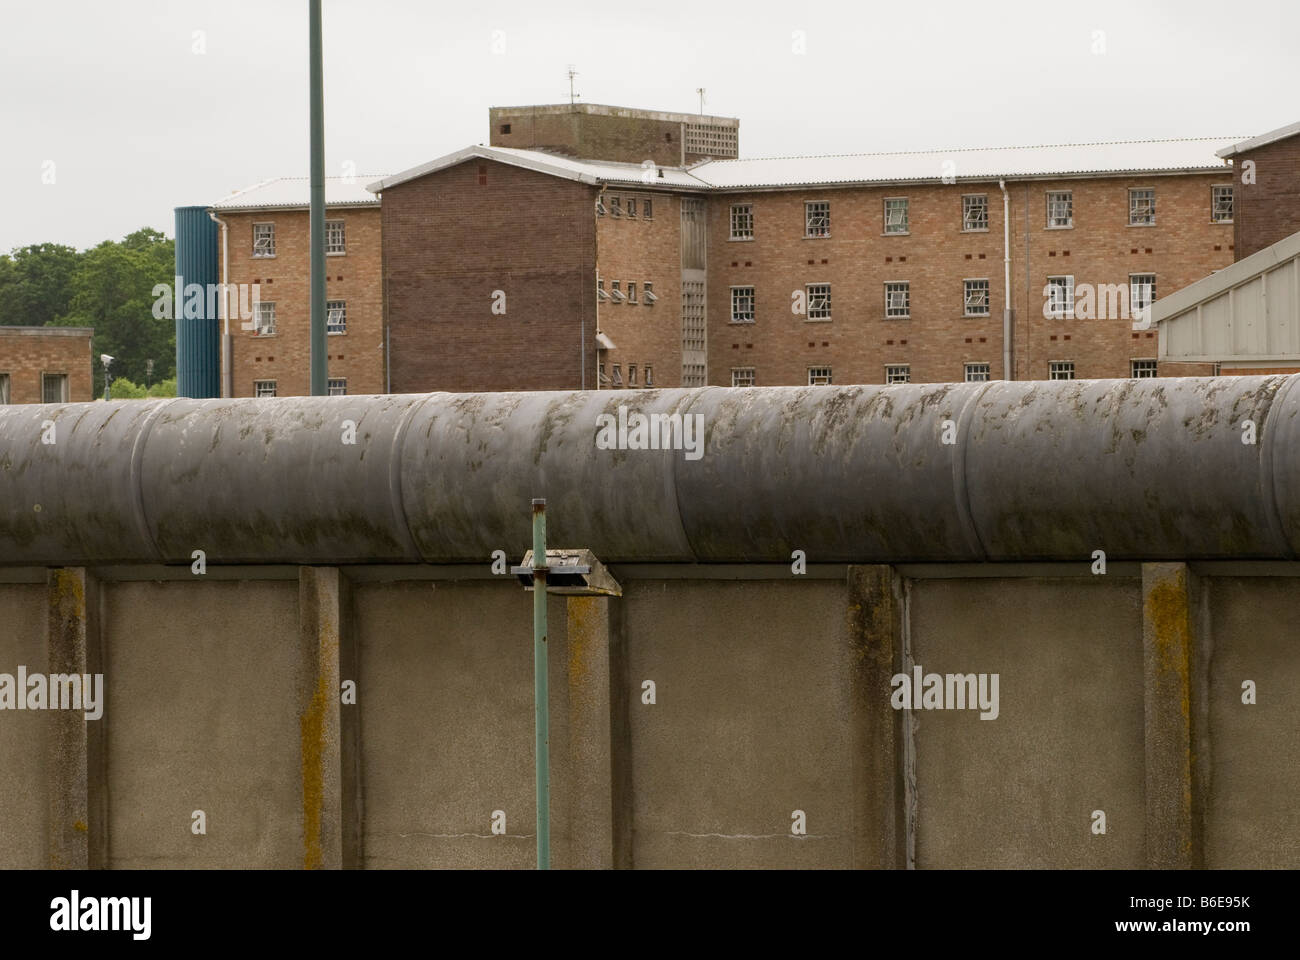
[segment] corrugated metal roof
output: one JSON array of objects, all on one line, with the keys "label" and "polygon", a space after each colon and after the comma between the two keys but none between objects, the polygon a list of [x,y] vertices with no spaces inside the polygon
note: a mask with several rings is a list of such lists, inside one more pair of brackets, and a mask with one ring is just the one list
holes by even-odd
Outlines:
[{"label": "corrugated metal roof", "polygon": [[[310,177],[283,177],[270,179],[233,193],[212,204],[214,210],[308,208],[310,204]],[[366,188],[366,184],[375,179],[375,174],[351,177],[326,177],[325,198],[327,207],[360,206],[378,206],[378,201]]]},{"label": "corrugated metal roof", "polygon": [[1235,143],[1217,152],[1218,157],[1230,158],[1239,153],[1251,150],[1300,134],[1300,122],[1296,122],[1243,141]]},{"label": "corrugated metal roof", "polygon": [[1232,141],[1231,137],[1210,138],[908,152],[709,161],[691,168],[693,175],[719,189],[791,187],[805,185],[941,180],[946,177],[962,179],[1022,178],[1222,169],[1228,166],[1214,152]]}]

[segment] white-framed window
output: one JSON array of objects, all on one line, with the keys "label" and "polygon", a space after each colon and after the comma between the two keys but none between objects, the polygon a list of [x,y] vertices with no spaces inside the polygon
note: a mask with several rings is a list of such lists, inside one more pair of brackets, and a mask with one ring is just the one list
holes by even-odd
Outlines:
[{"label": "white-framed window", "polygon": [[990,284],[988,279],[965,279],[964,284],[964,316],[988,316],[990,312]]},{"label": "white-framed window", "polygon": [[1071,274],[1062,276],[1048,276],[1047,281],[1047,304],[1048,316],[1059,318],[1072,318],[1074,307],[1074,278]]},{"label": "white-framed window", "polygon": [[1145,316],[1145,311],[1149,308],[1156,298],[1156,276],[1152,274],[1130,274],[1130,287],[1129,308],[1131,317],[1138,317]]},{"label": "white-framed window", "polygon": [[603,302],[609,299],[609,295],[605,288],[604,279],[597,277],[597,297],[599,302]]},{"label": "white-framed window", "polygon": [[333,396],[342,396],[347,395],[347,382],[346,378],[331,378],[327,380],[328,395]]},{"label": "white-framed window", "polygon": [[68,375],[64,373],[42,373],[41,379],[42,387],[42,403],[48,404],[69,402],[69,392]]},{"label": "white-framed window", "polygon": [[346,254],[345,225],[344,220],[327,220],[325,225],[326,229],[326,255],[342,255]]},{"label": "white-framed window", "polygon": [[1155,224],[1155,191],[1151,188],[1130,188],[1129,192],[1129,225],[1147,226]]},{"label": "white-framed window", "polygon": [[255,380],[253,385],[254,387],[254,396],[259,398],[274,397],[277,395],[277,380]]},{"label": "white-framed window", "polygon": [[622,303],[626,301],[626,297],[622,290],[620,281],[611,281],[610,299],[615,303]]},{"label": "white-framed window", "polygon": [[1211,216],[1212,222],[1221,223],[1232,223],[1234,218],[1234,189],[1232,185],[1212,185],[1212,211]]},{"label": "white-framed window", "polygon": [[1049,380],[1071,380],[1075,379],[1075,366],[1074,362],[1068,361],[1053,361],[1049,363]]},{"label": "white-framed window", "polygon": [[824,367],[812,367],[808,368],[808,383],[810,386],[821,385],[832,385],[832,368],[828,366]]},{"label": "white-framed window", "polygon": [[1156,378],[1158,374],[1158,361],[1155,359],[1141,358],[1143,359],[1131,359],[1131,378]]},{"label": "white-framed window", "polygon": [[908,198],[885,198],[884,203],[884,234],[905,234],[909,232],[909,203]]},{"label": "white-framed window", "polygon": [[653,282],[646,280],[643,284],[643,303],[648,306],[654,303],[658,298],[653,289]]},{"label": "white-framed window", "polygon": [[276,319],[275,302],[269,301],[258,301],[255,306],[256,336],[270,336],[276,334]]},{"label": "white-framed window", "polygon": [[755,289],[752,285],[731,287],[731,323],[753,323],[755,319]]},{"label": "white-framed window", "polygon": [[828,237],[830,233],[830,201],[807,201],[805,205],[806,237],[813,238]]},{"label": "white-framed window", "polygon": [[706,376],[705,364],[683,364],[682,383],[682,387],[700,387],[705,386]]},{"label": "white-framed window", "polygon": [[1072,191],[1049,191],[1046,195],[1046,206],[1047,210],[1046,225],[1047,229],[1060,229],[1072,227]]},{"label": "white-framed window", "polygon": [[636,218],[638,215],[638,203],[637,198],[629,197],[626,202],[626,215],[630,218]]},{"label": "white-framed window", "polygon": [[752,240],[754,236],[753,204],[732,204],[730,208],[730,240]]},{"label": "white-framed window", "polygon": [[889,282],[884,284],[885,298],[885,317],[890,318],[906,318],[910,316],[910,282]]},{"label": "white-framed window", "polygon": [[615,362],[612,366],[612,386],[622,386],[623,384],[621,369],[621,364]]},{"label": "white-framed window", "polygon": [[274,222],[254,222],[252,226],[253,243],[252,256],[256,258],[276,257],[275,226]]},{"label": "white-framed window", "polygon": [[644,198],[642,202],[642,220],[648,220],[653,219],[653,213],[652,198]]},{"label": "white-framed window", "polygon": [[962,195],[962,230],[966,232],[977,231],[987,231],[989,227],[988,214],[988,198],[986,194],[977,195]]},{"label": "white-framed window", "polygon": [[990,380],[990,364],[986,363],[966,363],[964,366],[964,378],[965,382],[984,382]]},{"label": "white-framed window", "polygon": [[653,386],[653,369],[651,365],[647,364],[644,368],[644,382],[647,387]]},{"label": "white-framed window", "polygon": [[755,368],[751,367],[744,367],[742,368],[733,368],[731,372],[732,382],[732,387],[751,387],[755,386]]},{"label": "white-framed window", "polygon": [[910,365],[904,364],[896,364],[894,365],[887,365],[885,369],[885,380],[886,384],[901,384],[910,382]]},{"label": "white-framed window", "polygon": [[831,283],[818,283],[806,285],[807,315],[808,320],[831,320]]},{"label": "white-framed window", "polygon": [[326,331],[328,335],[345,334],[347,329],[346,300],[327,300],[326,305]]},{"label": "white-framed window", "polygon": [[628,303],[634,304],[638,302],[637,295],[637,285],[635,281],[626,281],[627,293],[626,295]]},{"label": "white-framed window", "polygon": [[9,373],[0,373],[0,405],[6,405],[11,403],[11,381]]},{"label": "white-framed window", "polygon": [[609,211],[611,216],[616,217],[622,217],[621,198],[614,196],[609,198]]}]

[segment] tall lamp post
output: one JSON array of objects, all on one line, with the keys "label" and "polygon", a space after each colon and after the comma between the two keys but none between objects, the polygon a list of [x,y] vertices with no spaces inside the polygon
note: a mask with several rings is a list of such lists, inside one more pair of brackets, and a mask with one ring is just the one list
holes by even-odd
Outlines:
[{"label": "tall lamp post", "polygon": [[106,401],[111,399],[110,392],[111,376],[110,371],[110,367],[115,358],[107,354],[101,354],[100,358],[105,370],[105,389],[104,398]]},{"label": "tall lamp post", "polygon": [[325,262],[325,200],[322,31],[321,26],[321,0],[309,0],[310,159],[310,391],[312,396],[327,395],[327,370],[325,313],[326,293]]}]

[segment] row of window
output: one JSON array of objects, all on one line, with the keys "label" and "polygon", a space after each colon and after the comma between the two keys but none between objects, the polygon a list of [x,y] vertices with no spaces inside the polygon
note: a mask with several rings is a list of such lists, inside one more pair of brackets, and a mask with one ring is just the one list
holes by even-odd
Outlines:
[{"label": "row of window", "polygon": [[[251,254],[255,258],[272,258],[276,256],[276,231],[274,222],[254,222],[252,226],[253,245]],[[331,256],[344,255],[346,251],[345,226],[343,220],[327,220],[325,224],[325,244],[326,254]]]},{"label": "row of window", "polygon": [[[272,336],[277,334],[276,319],[276,301],[259,301],[254,306],[254,314],[256,325],[256,335],[261,336]],[[347,309],[345,300],[328,300],[326,304],[326,332],[330,335],[347,334]]]},{"label": "row of window", "polygon": [[650,280],[642,282],[640,299],[638,299],[638,286],[636,281],[627,281],[625,290],[621,281],[612,280],[610,290],[606,291],[604,278],[597,278],[597,296],[599,302],[626,303],[635,304],[639,302],[648,306],[653,304],[658,298],[653,289],[653,284]]},{"label": "row of window", "polygon": [[[989,201],[987,193],[962,195],[961,231],[966,232],[980,232],[989,230]],[[1154,188],[1132,188],[1128,190],[1129,207],[1128,224],[1132,226],[1152,226],[1156,224],[1156,197]],[[1073,191],[1065,190],[1046,192],[1046,229],[1065,229],[1073,227]],[[906,235],[910,233],[910,203],[908,197],[892,197],[883,199],[882,233],[886,235]],[[831,221],[830,201],[805,201],[805,238],[830,237]],[[755,239],[754,204],[731,204],[729,219],[729,239],[739,241]],[[1230,224],[1233,220],[1233,185],[1213,185],[1211,189],[1210,217],[1212,222]]]},{"label": "row of window", "polygon": [[631,197],[607,196],[596,201],[596,211],[598,216],[608,215],[614,218],[640,219],[649,220],[653,219],[653,200],[649,197]]},{"label": "row of window", "polygon": [[[41,387],[42,403],[66,403],[70,400],[68,375],[61,373],[41,373]],[[11,373],[0,373],[0,405],[6,405],[11,403]]]},{"label": "row of window", "polygon": [[[267,380],[253,380],[254,396],[260,398],[277,397],[277,381],[273,379]],[[347,395],[347,378],[331,378],[327,380],[328,396],[340,396]]]},{"label": "row of window", "polygon": [[638,364],[632,363],[627,364],[627,379],[624,383],[622,364],[618,363],[613,363],[610,368],[611,372],[607,376],[606,369],[606,364],[602,362],[598,368],[600,386],[619,387],[633,387],[641,385],[648,387],[654,387],[653,368],[651,364],[644,364],[641,368],[645,377],[642,383],[638,384]]},{"label": "row of window", "polygon": [[[1130,376],[1134,378],[1155,378],[1157,374],[1157,359],[1143,359],[1130,360]],[[1051,361],[1048,366],[1049,380],[1075,380],[1075,365],[1073,361]],[[752,387],[757,385],[756,367],[738,367],[731,370],[731,386],[736,387]],[[885,367],[885,384],[898,384],[911,382],[910,364],[892,364]],[[990,380],[990,363],[965,363],[964,368],[964,382],[983,382]],[[808,367],[808,384],[813,386],[833,384],[833,372],[831,366]]]},{"label": "row of window", "polygon": [[[963,280],[962,308],[964,317],[986,317],[990,315],[990,281],[985,278]],[[1074,309],[1074,276],[1057,276],[1047,278],[1049,311],[1055,316],[1071,317]],[[884,317],[892,319],[910,319],[910,281],[884,283]],[[731,291],[730,323],[754,323],[756,318],[756,288],[752,286],[732,286]],[[808,320],[831,320],[831,283],[805,285],[806,316]],[[1131,274],[1129,310],[1134,313],[1150,305],[1155,299],[1155,274]]]}]

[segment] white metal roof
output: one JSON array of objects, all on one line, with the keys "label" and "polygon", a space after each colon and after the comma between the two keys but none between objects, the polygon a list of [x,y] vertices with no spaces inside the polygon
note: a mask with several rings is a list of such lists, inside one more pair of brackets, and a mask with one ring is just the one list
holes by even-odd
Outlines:
[{"label": "white metal roof", "polygon": [[893,153],[713,160],[682,168],[572,158],[545,151],[475,145],[369,184],[368,189],[374,192],[474,159],[487,159],[595,185],[604,183],[695,190],[778,189],[806,186],[925,181],[1011,179],[1155,173],[1214,171],[1229,168],[1228,162],[1216,156],[1216,150],[1234,141],[1232,137]]},{"label": "white metal roof", "polygon": [[1300,122],[1291,124],[1229,146],[1217,151],[1218,156],[1224,158],[1230,158],[1236,154],[1261,147],[1290,137],[1300,133]]},{"label": "white metal roof", "polygon": [[[306,208],[310,207],[310,177],[283,177],[266,180],[247,188],[232,193],[211,205],[214,210],[225,210]],[[352,177],[327,177],[325,184],[326,207],[359,206],[378,206],[378,199],[366,190],[366,184],[376,177],[372,174]]]}]

